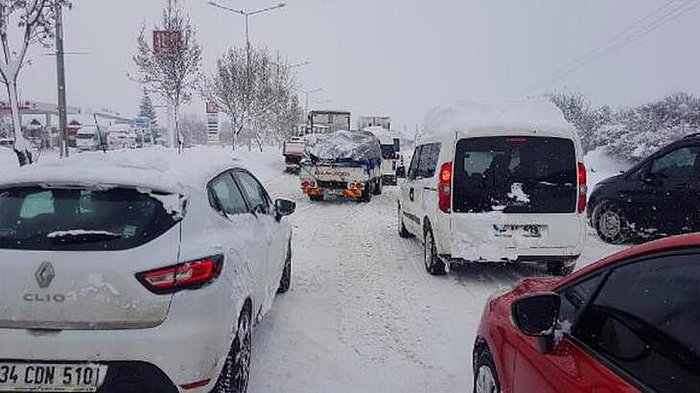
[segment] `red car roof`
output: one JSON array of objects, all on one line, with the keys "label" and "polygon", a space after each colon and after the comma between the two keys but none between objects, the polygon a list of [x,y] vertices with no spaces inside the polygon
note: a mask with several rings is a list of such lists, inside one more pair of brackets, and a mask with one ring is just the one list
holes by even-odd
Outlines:
[{"label": "red car roof", "polygon": [[682,235],[670,237],[650,242],[634,247],[622,251],[605,258],[582,269],[571,278],[575,278],[619,261],[647,254],[672,250],[677,249],[695,247],[700,247],[700,233],[694,233],[692,234]]}]

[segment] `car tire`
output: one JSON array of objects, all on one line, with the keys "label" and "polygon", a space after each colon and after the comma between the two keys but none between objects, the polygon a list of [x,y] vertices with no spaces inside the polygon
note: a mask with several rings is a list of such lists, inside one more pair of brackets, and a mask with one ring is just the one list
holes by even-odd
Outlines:
[{"label": "car tire", "polygon": [[599,204],[594,208],[593,215],[593,220],[594,226],[599,237],[607,243],[617,245],[627,243],[631,238],[631,230],[626,216],[620,207],[611,202],[605,201]]},{"label": "car tire", "polygon": [[399,204],[398,211],[398,231],[399,237],[404,238],[410,238],[414,236],[406,229],[403,219],[403,214],[400,206]]},{"label": "car tire", "polygon": [[359,200],[361,202],[367,203],[371,201],[374,191],[372,185],[372,183],[368,182],[369,183],[365,183],[365,187]]},{"label": "car tire", "polygon": [[429,227],[425,229],[424,242],[424,264],[428,273],[432,275],[446,275],[446,266],[437,253],[437,249],[432,231]]},{"label": "car tire", "polygon": [[282,294],[286,293],[289,289],[291,284],[292,268],[292,255],[291,240],[288,247],[288,248],[283,271],[279,286],[277,292],[278,294]]},{"label": "car tire", "polygon": [[229,353],[226,358],[223,368],[215,386],[211,393],[246,393],[248,384],[250,372],[250,364],[252,344],[252,321],[251,312],[247,306],[242,311],[239,320],[235,338]]},{"label": "car tire", "polygon": [[474,384],[473,393],[501,393],[501,388],[500,383],[493,358],[490,352],[486,349],[485,349],[475,356],[474,369]]},{"label": "car tire", "polygon": [[550,275],[563,277],[567,276],[571,274],[575,271],[576,265],[575,263],[570,264],[566,265],[560,262],[555,263],[550,263],[547,267],[547,271]]}]

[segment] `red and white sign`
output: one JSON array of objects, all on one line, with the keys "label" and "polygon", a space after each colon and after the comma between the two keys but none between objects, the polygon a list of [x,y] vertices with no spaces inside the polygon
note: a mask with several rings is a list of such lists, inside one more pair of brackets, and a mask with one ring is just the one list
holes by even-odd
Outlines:
[{"label": "red and white sign", "polygon": [[154,53],[159,54],[168,49],[179,46],[181,41],[181,32],[177,31],[171,31],[157,30],[153,32],[153,47]]},{"label": "red and white sign", "polygon": [[206,112],[207,114],[218,113],[220,112],[218,107],[215,103],[209,102],[207,102],[206,105]]}]

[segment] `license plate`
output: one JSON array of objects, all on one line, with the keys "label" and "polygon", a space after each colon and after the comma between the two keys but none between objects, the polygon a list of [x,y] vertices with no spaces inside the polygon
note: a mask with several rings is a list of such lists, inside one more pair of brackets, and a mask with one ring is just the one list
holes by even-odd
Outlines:
[{"label": "license plate", "polygon": [[529,238],[542,238],[542,226],[536,225],[505,225],[501,226],[497,225],[494,225],[494,229],[496,237],[512,238],[514,234],[521,234],[522,237]]},{"label": "license plate", "polygon": [[95,392],[102,384],[107,373],[107,366],[92,364],[52,364],[44,363],[40,364],[22,363],[0,363],[0,392]]}]

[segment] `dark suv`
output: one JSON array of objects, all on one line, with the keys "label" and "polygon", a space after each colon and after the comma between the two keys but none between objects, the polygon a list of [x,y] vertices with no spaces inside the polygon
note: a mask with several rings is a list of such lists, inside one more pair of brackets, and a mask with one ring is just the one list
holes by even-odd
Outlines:
[{"label": "dark suv", "polygon": [[618,244],[632,240],[654,238],[670,235],[700,231],[700,134],[693,134],[662,149],[627,171],[598,183],[588,202],[588,220],[603,240],[609,243]]}]

